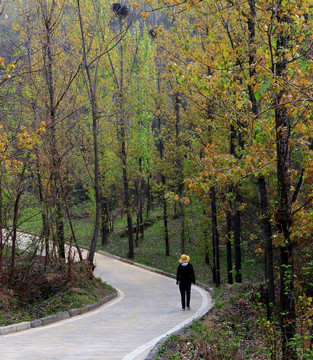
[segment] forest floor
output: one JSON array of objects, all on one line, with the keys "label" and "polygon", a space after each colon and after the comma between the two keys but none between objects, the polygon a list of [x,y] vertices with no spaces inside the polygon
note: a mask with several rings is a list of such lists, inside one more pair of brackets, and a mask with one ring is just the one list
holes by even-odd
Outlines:
[{"label": "forest floor", "polygon": [[94,277],[92,268],[87,261],[69,264],[62,263],[46,265],[44,258],[40,256],[30,259],[24,256],[19,256],[15,264],[13,273],[11,273],[11,258],[6,257],[2,257],[2,265],[4,270],[0,275],[0,326],[2,326],[25,321],[29,321],[53,315],[59,312],[82,307],[96,302],[115,291],[114,289],[100,280]]}]

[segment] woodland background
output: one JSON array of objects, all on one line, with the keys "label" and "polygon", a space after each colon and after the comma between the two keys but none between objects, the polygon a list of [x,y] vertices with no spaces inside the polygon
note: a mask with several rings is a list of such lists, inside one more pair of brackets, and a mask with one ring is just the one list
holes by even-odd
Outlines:
[{"label": "woodland background", "polygon": [[[165,258],[185,252],[191,242],[201,258],[207,282],[232,284],[244,281],[242,263],[261,264],[257,278],[262,311],[259,320],[269,345],[269,358],[298,359],[312,356],[312,184],[313,169],[312,96],[312,42],[313,30],[312,5],[308,0],[184,1],[176,0],[114,3],[97,0],[64,0],[0,1],[0,127],[0,262],[8,287],[13,286],[21,251],[17,231],[29,231],[35,238],[27,252],[29,268],[38,251],[43,251],[45,265],[62,262],[67,257],[64,244],[89,246],[88,260],[92,265],[96,248],[112,246],[117,220],[124,219],[118,234],[127,236],[127,251],[115,251],[134,260],[137,248],[145,242],[145,229],[157,221],[162,225],[159,238]],[[173,243],[171,226],[174,222],[178,243]]]}]

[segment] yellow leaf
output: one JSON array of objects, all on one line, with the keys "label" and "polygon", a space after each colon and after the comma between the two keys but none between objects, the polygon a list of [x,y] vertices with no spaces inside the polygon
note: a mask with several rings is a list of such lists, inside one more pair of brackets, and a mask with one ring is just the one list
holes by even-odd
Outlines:
[{"label": "yellow leaf", "polygon": [[144,20],[145,18],[146,20],[146,18],[149,14],[149,12],[142,11],[141,14]]},{"label": "yellow leaf", "polygon": [[13,64],[9,64],[7,68],[8,73],[9,72],[11,72],[15,69],[15,65]]}]

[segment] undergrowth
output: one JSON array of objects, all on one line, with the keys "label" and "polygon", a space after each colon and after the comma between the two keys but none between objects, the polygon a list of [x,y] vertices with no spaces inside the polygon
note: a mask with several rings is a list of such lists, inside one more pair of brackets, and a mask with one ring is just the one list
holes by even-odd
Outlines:
[{"label": "undergrowth", "polygon": [[[0,281],[0,326],[2,326],[25,321],[29,321],[56,314],[56,313],[82,307],[96,302],[115,291],[113,288],[93,276],[92,267],[85,261],[73,264],[69,268],[68,264],[60,264],[49,267],[44,270],[43,265],[43,259],[39,256],[34,262],[30,269],[27,262],[20,258],[14,278],[14,282],[9,286],[8,275],[5,271],[1,274]],[[2,261],[6,261],[10,259],[3,258]],[[27,272],[27,281],[24,279]]]}]

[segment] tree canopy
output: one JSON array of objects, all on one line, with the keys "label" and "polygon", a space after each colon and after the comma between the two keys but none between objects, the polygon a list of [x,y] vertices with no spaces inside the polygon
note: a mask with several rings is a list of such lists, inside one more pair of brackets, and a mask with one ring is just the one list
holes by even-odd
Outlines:
[{"label": "tree canopy", "polygon": [[[29,0],[21,4],[17,2],[5,3],[0,13],[0,123],[0,226],[7,231],[0,234],[0,250],[12,252],[12,277],[17,248],[16,234],[25,218],[23,214],[28,207],[35,209],[41,216],[40,230],[34,230],[47,262],[65,259],[65,247],[80,244],[72,223],[73,207],[88,203],[88,217],[93,221],[88,258],[91,264],[101,236],[104,245],[117,213],[127,216],[128,257],[134,258],[138,241],[144,241],[144,205],[148,214],[153,203],[161,206],[164,229],[165,256],[169,256],[171,249],[168,227],[170,221],[169,207],[173,207],[175,215],[179,220],[180,252],[185,253],[186,225],[196,213],[201,224],[198,241],[204,256],[212,265],[213,280],[217,286],[226,279],[220,279],[220,250],[227,253],[227,283],[242,282],[242,243],[246,243],[264,258],[264,275],[268,327],[278,320],[283,358],[292,359],[297,357],[296,336],[303,329],[303,352],[307,351],[305,336],[311,340],[311,322],[296,317],[300,299],[310,298],[312,286],[301,282],[303,271],[300,253],[311,258],[313,175],[312,72],[313,18],[311,2],[307,0],[276,0],[218,1],[178,0],[108,3],[104,1],[56,0]],[[312,310],[309,300],[306,315]],[[66,232],[67,223],[72,231]]]}]

